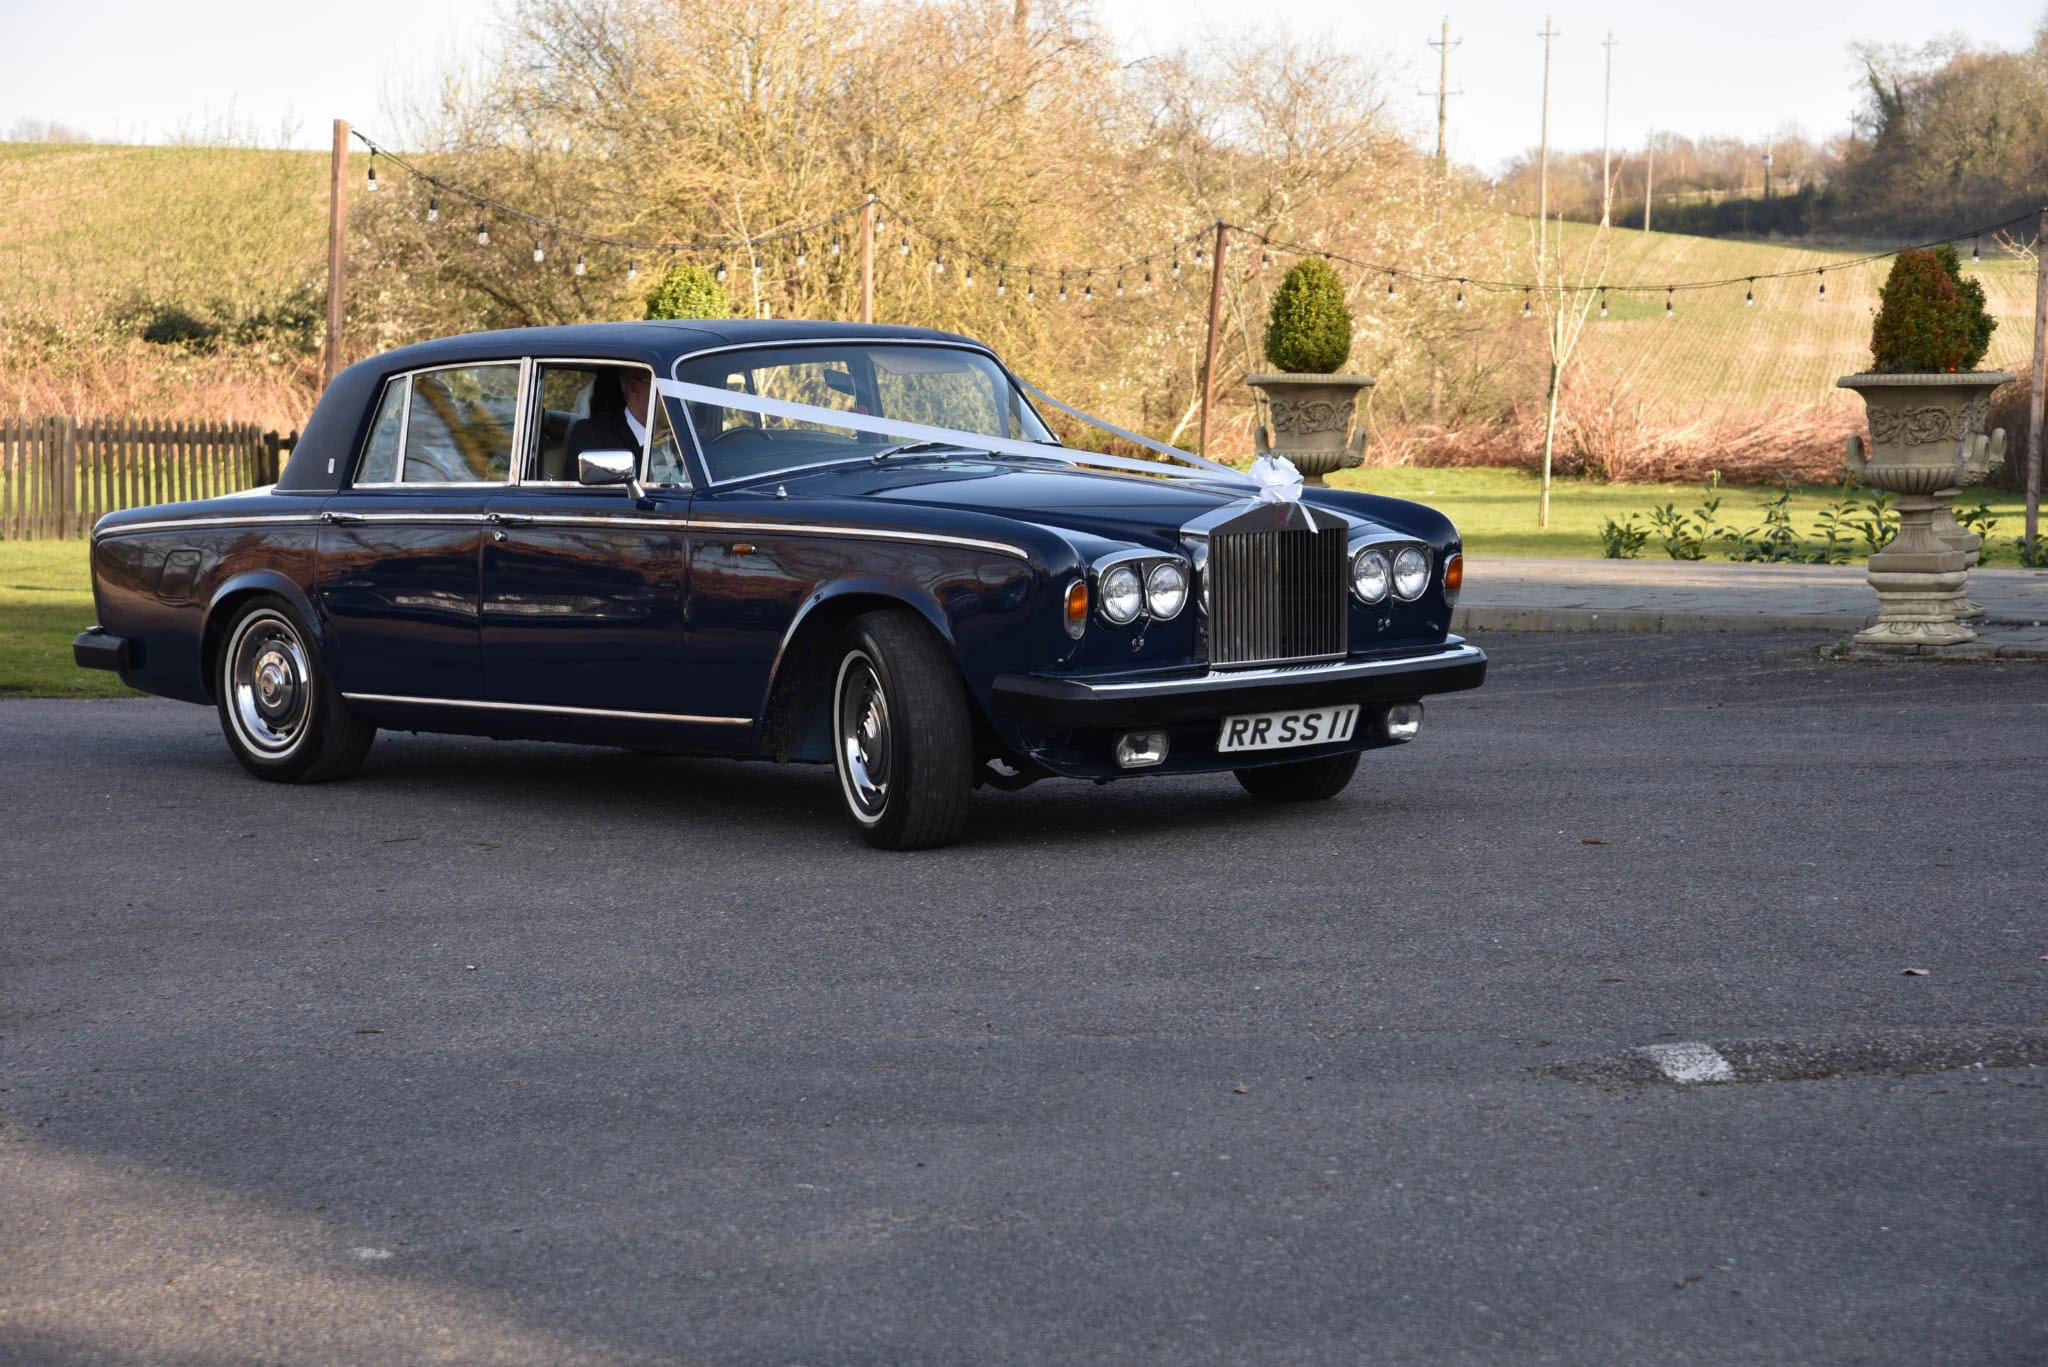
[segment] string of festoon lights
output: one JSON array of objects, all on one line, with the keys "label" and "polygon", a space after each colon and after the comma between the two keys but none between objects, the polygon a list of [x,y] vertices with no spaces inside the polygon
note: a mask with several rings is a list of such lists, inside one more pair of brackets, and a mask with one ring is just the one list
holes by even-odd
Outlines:
[{"label": "string of festoon lights", "polygon": [[[1186,263],[1197,270],[1207,264],[1218,229],[1236,236],[1235,246],[1253,255],[1249,270],[1266,271],[1274,257],[1313,258],[1352,268],[1383,286],[1388,297],[1395,297],[1403,284],[1448,289],[1455,309],[1467,307],[1467,293],[1522,295],[1522,317],[1532,317],[1536,297],[1596,294],[1599,317],[1609,317],[1608,295],[1662,295],[1666,319],[1676,318],[1676,295],[1744,286],[1744,306],[1754,307],[1758,283],[1807,277],[1816,281],[1816,302],[1827,302],[1827,275],[1892,258],[1896,251],[1883,251],[1784,271],[1685,281],[1572,283],[1504,280],[1419,269],[1359,258],[1278,237],[1261,230],[1219,219],[1193,230],[1151,253],[1103,263],[1052,266],[1010,260],[926,226],[894,204],[877,196],[806,222],[759,234],[684,240],[642,239],[588,230],[471,190],[393,153],[360,132],[350,131],[369,151],[367,190],[377,192],[379,159],[427,187],[426,223],[443,221],[442,197],[466,206],[465,218],[473,211],[477,246],[489,246],[494,222],[519,224],[522,237],[531,235],[533,263],[545,264],[552,244],[575,243],[571,274],[584,277],[590,269],[588,248],[597,247],[624,257],[626,280],[638,279],[641,260],[704,259],[721,285],[730,277],[725,256],[784,243],[794,244],[794,265],[807,268],[814,238],[832,259],[857,249],[847,242],[847,223],[873,208],[876,256],[886,254],[888,231],[894,231],[897,255],[909,259],[917,242],[934,277],[953,273],[963,288],[991,279],[998,296],[1019,288],[1025,300],[1037,302],[1042,281],[1048,298],[1061,303],[1095,300],[1099,282],[1107,298],[1176,283]],[[2031,213],[1914,245],[1921,249],[1971,242],[1971,263],[1981,264],[1981,241],[2036,220]]]}]

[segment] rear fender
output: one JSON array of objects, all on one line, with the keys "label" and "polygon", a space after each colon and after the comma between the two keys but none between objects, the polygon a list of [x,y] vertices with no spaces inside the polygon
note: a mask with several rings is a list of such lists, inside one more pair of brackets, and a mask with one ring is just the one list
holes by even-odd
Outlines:
[{"label": "rear fender", "polygon": [[322,618],[303,587],[286,575],[272,569],[252,569],[232,575],[216,586],[208,601],[199,657],[200,687],[208,698],[213,697],[214,664],[236,607],[248,598],[266,594],[278,596],[289,603],[312,634],[316,647],[325,648]]}]

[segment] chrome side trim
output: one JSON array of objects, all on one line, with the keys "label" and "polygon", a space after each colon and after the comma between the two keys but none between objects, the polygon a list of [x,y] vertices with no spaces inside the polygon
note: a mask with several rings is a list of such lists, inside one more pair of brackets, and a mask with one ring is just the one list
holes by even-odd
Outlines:
[{"label": "chrome side trim", "polygon": [[223,516],[160,520],[125,524],[109,528],[94,527],[92,541],[134,533],[175,529],[209,530],[237,526],[264,526],[294,524],[316,524],[321,521],[318,513],[301,514],[275,514],[244,516]]},{"label": "chrome side trim", "polygon": [[685,515],[624,516],[551,514],[547,513],[510,514],[528,525],[579,525],[624,528],[686,528],[689,524]]},{"label": "chrome side trim", "polygon": [[377,512],[360,512],[349,510],[345,512],[338,512],[336,525],[353,525],[361,523],[399,523],[453,525],[483,524],[489,516],[485,513]]},{"label": "chrome side trim", "polygon": [[676,723],[729,726],[751,726],[753,718],[669,714],[567,706],[531,704],[478,700],[431,698],[359,693],[343,693],[347,701],[419,706],[432,706]]},{"label": "chrome side trim", "polygon": [[1128,692],[1195,692],[1250,683],[1274,682],[1307,683],[1347,680],[1424,665],[1447,665],[1484,660],[1484,651],[1463,642],[1431,653],[1376,660],[1244,669],[1213,669],[1199,676],[1098,683],[1071,676],[1034,676],[1101,696],[1113,696]]},{"label": "chrome side trim", "polygon": [[1029,563],[1031,558],[1027,550],[1010,544],[942,534],[837,525],[692,519],[691,529],[779,532],[806,535],[841,536],[864,539],[938,544],[983,550],[1011,556]]}]

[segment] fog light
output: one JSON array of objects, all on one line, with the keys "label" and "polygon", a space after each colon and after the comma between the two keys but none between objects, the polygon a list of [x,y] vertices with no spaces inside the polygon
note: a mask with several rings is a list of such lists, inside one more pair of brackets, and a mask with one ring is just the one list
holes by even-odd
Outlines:
[{"label": "fog light", "polygon": [[1168,735],[1163,732],[1133,732],[1119,736],[1115,746],[1115,758],[1120,768],[1131,769],[1155,766],[1164,762],[1168,752]]},{"label": "fog light", "polygon": [[1385,737],[1392,741],[1408,741],[1416,737],[1422,724],[1424,709],[1420,702],[1390,705],[1386,710],[1382,722]]}]

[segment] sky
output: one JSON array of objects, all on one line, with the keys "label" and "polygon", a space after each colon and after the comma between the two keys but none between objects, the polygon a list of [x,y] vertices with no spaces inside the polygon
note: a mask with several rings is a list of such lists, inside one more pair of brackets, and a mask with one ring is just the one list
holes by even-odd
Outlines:
[{"label": "sky", "polygon": [[[22,119],[55,120],[109,140],[158,141],[227,127],[274,145],[326,146],[331,118],[346,117],[373,137],[399,126],[409,98],[433,89],[436,73],[477,48],[494,27],[503,0],[351,0],[346,7],[264,0],[0,0],[0,134]],[[2048,20],[2048,0],[1980,0],[1964,10],[1914,1],[1721,0],[1700,4],[1557,2],[1546,11],[1554,29],[1551,108],[1552,147],[1597,148],[1601,141],[1604,37],[1614,35],[1613,143],[1638,148],[1652,130],[1761,137],[1790,124],[1817,138],[1844,130],[1859,99],[1859,70],[1848,49],[1857,40],[1915,44],[1958,31],[1977,44],[2019,48]],[[1387,70],[1392,109],[1425,141],[1433,140],[1437,52],[1428,45],[1448,17],[1452,39],[1449,146],[1453,158],[1489,173],[1536,144],[1542,93],[1544,7],[1505,0],[1440,0],[1437,7],[1301,0],[1281,11],[1298,35],[1362,51]],[[1132,58],[1181,45],[1229,42],[1242,28],[1247,5],[1216,0],[1097,0],[1095,10]]]}]

